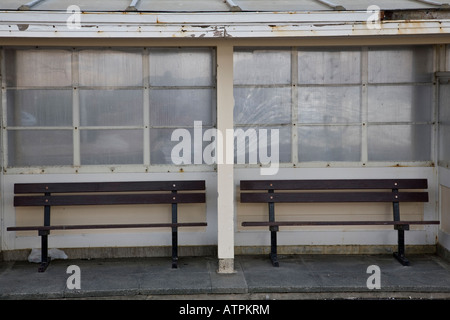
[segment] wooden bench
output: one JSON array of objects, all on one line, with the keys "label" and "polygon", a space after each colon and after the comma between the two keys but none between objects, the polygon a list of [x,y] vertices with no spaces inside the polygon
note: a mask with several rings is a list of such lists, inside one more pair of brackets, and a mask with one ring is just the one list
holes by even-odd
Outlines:
[{"label": "wooden bench", "polygon": [[[44,272],[50,262],[48,254],[48,236],[52,230],[101,229],[137,228],[159,228],[170,227],[172,232],[172,268],[177,268],[178,254],[178,227],[194,227],[207,226],[205,222],[178,223],[178,203],[205,203],[205,181],[139,181],[137,182],[97,182],[75,183],[39,183],[15,184],[14,189],[15,194],[14,201],[14,207],[29,206],[44,206],[44,218],[43,225],[37,226],[20,226],[8,227],[7,231],[24,231],[37,230],[41,240],[41,262],[38,272]],[[89,225],[50,225],[50,210],[52,206],[107,205],[133,205],[136,204],[171,204],[172,210],[172,223],[109,224]],[[188,193],[178,193],[181,191],[191,191]]]},{"label": "wooden bench", "polygon": [[[264,190],[268,192],[241,192],[240,197],[241,203],[268,203],[269,221],[261,222],[242,222],[243,227],[253,227],[268,226],[271,233],[271,249],[270,258],[274,266],[279,266],[277,255],[277,232],[280,226],[326,226],[349,225],[393,225],[395,230],[398,230],[398,252],[393,253],[395,257],[402,265],[410,265],[405,256],[405,244],[404,231],[409,229],[409,225],[439,224],[439,221],[401,221],[399,202],[428,202],[428,193],[424,191],[408,192],[399,192],[400,189],[428,189],[427,179],[359,179],[357,180],[244,180],[240,182],[240,191],[257,191]],[[275,221],[275,203],[328,203],[340,202],[393,202],[393,220],[385,221]],[[279,190],[284,191],[290,190],[292,192],[274,192]],[[364,189],[368,191],[360,191]]]}]

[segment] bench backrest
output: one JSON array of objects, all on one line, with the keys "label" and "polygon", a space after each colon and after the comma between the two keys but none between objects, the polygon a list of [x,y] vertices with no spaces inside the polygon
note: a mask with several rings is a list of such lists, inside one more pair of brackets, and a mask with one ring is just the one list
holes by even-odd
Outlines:
[{"label": "bench backrest", "polygon": [[[428,189],[427,179],[341,179],[339,180],[242,180],[240,184],[241,191],[254,191],[265,190],[269,193],[255,192],[241,192],[241,202],[247,203],[266,202],[361,202],[428,202],[428,192],[399,192],[399,189]],[[302,192],[274,192],[277,190],[287,191],[288,190]],[[375,189],[391,189],[391,192],[385,192]],[[362,189],[375,191],[358,191]],[[304,192],[307,190],[312,190],[316,192]],[[339,192],[325,192],[334,190]]]},{"label": "bench backrest", "polygon": [[[205,192],[178,193],[178,191],[198,191],[205,190],[205,180],[191,180],[189,181],[143,181],[121,182],[92,182],[70,183],[37,183],[15,184],[14,189],[16,195],[14,198],[14,206],[54,206],[77,205],[143,204],[174,203],[205,203]],[[145,193],[143,192],[166,191],[166,193]],[[42,194],[40,195],[29,195],[31,194]],[[75,195],[70,193],[78,193]]]}]

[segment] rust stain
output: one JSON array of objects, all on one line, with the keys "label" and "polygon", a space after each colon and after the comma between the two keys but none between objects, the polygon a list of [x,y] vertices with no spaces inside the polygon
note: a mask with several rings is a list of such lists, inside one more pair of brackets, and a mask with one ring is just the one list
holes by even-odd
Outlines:
[{"label": "rust stain", "polygon": [[24,31],[28,29],[29,25],[30,24],[18,24],[17,26],[19,30],[20,31]]},{"label": "rust stain", "polygon": [[223,32],[221,30],[220,31],[218,27],[215,27],[213,35],[215,37],[221,37],[223,36]]}]

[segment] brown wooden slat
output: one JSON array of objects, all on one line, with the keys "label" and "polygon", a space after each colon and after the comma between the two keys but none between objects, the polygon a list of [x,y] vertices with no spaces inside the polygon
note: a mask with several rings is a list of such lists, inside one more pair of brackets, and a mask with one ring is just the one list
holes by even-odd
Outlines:
[{"label": "brown wooden slat", "polygon": [[266,222],[242,222],[242,226],[250,227],[271,226],[326,226],[349,225],[415,225],[438,224],[441,222],[437,221],[286,221],[270,222],[264,221]]},{"label": "brown wooden slat", "polygon": [[148,191],[160,191],[183,190],[205,190],[205,181],[201,180],[191,180],[187,181],[146,181],[112,182],[92,182],[70,183],[36,183],[14,184],[14,193],[18,194],[41,193],[70,193],[93,192],[125,192]]},{"label": "brown wooden slat", "polygon": [[58,206],[81,205],[117,205],[140,204],[159,204],[182,203],[205,203],[205,193],[179,193],[177,194],[111,194],[77,195],[45,196],[16,196],[14,199],[14,206]]},{"label": "brown wooden slat", "polygon": [[336,180],[242,180],[240,183],[240,190],[267,190],[271,189],[278,190],[318,190],[341,189],[391,189],[395,188],[402,189],[428,189],[427,179],[340,179]]},{"label": "brown wooden slat", "polygon": [[132,228],[148,228],[171,227],[194,227],[207,226],[207,223],[201,222],[192,222],[188,223],[163,223],[141,224],[115,224],[93,225],[67,225],[45,226],[30,226],[8,227],[6,231],[33,231],[38,230],[42,231],[57,230],[67,230],[90,229],[109,229]]},{"label": "brown wooden slat", "polygon": [[299,193],[241,193],[241,203],[257,203],[280,202],[286,202],[290,203],[301,202],[305,203],[314,202],[395,202],[428,202],[428,193],[424,192],[402,192],[398,193],[386,192],[318,192],[314,193],[308,192],[303,192]]}]

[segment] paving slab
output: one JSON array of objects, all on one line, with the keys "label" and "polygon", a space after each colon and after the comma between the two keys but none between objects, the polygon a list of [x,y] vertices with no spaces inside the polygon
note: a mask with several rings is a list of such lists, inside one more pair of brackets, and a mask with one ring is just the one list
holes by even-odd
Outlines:
[{"label": "paving slab", "polygon": [[[93,259],[89,260],[56,260],[51,262],[45,273],[37,273],[37,264],[26,262],[0,262],[0,299],[130,299],[380,299],[404,299],[412,297],[416,299],[450,299],[450,263],[439,256],[431,255],[410,255],[411,266],[402,266],[391,255],[279,255],[280,267],[273,267],[268,257],[264,255],[246,256],[235,256],[235,272],[230,274],[217,274],[218,265],[216,257],[180,257],[178,268],[172,270],[170,258]],[[67,270],[70,265],[78,265],[80,272],[80,290],[68,287],[67,282],[72,273]],[[379,268],[380,289],[369,288],[367,283],[373,272],[368,266],[375,266]]]}]

